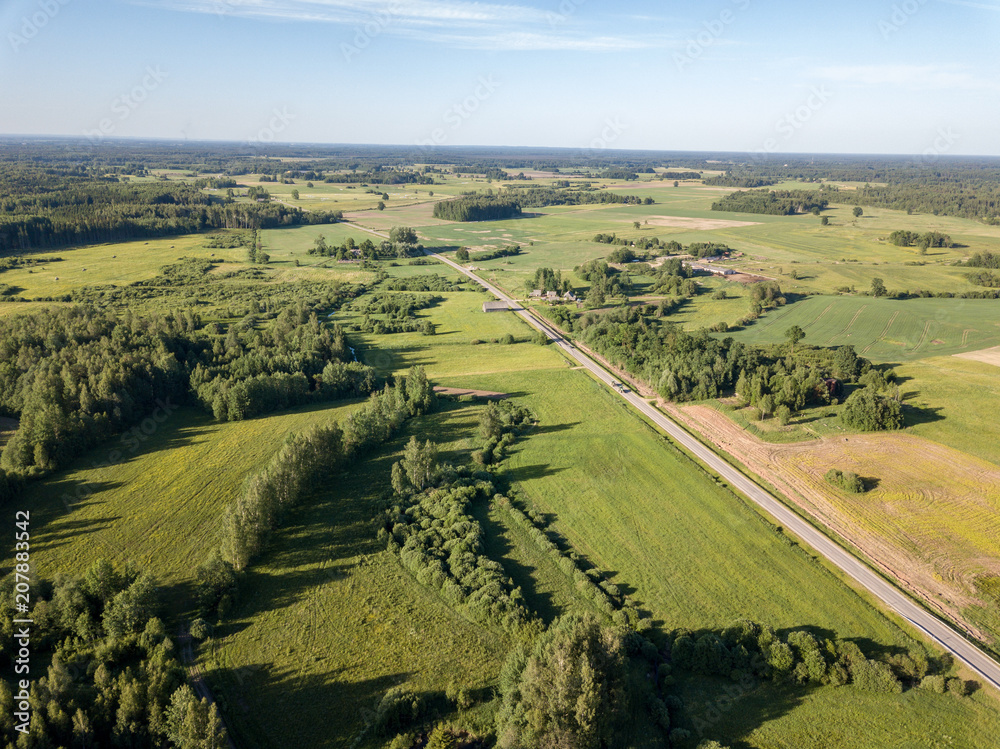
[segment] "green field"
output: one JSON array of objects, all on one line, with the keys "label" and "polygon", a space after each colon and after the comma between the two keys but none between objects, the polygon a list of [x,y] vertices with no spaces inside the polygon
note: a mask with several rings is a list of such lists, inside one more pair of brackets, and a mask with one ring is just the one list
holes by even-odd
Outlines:
[{"label": "green field", "polygon": [[779,343],[785,341],[785,332],[795,324],[806,332],[804,343],[822,347],[852,345],[860,355],[878,362],[901,362],[982,349],[1000,344],[1000,302],[993,300],[937,299],[892,300],[881,298],[843,296],[839,297],[810,297],[770,312],[746,329],[731,335],[738,340],[750,343]]},{"label": "green field", "polygon": [[195,570],[218,543],[218,524],[223,508],[237,496],[246,476],[260,469],[280,447],[287,436],[315,424],[345,419],[354,405],[318,406],[245,422],[217,423],[209,416],[192,409],[178,409],[159,424],[151,419],[131,436],[94,451],[42,483],[32,484],[21,500],[31,511],[34,526],[32,556],[34,572],[48,580],[61,571],[82,571],[102,556],[119,564],[131,560],[152,573],[165,590],[170,612],[188,611]]},{"label": "green field", "polygon": [[913,419],[910,429],[914,434],[948,445],[975,456],[1000,464],[1000,442],[992,437],[996,428],[996,414],[1000,412],[1000,370],[994,365],[952,357],[941,357],[909,362],[897,368],[904,402],[923,416]]}]

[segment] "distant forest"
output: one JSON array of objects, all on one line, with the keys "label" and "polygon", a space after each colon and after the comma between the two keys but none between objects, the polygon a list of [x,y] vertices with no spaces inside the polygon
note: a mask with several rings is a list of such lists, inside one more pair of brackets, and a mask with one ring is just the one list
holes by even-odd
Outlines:
[{"label": "distant forest", "polygon": [[183,234],[222,228],[258,229],[309,223],[331,223],[339,220],[339,214],[318,212],[306,213],[297,208],[270,202],[267,192],[259,189],[253,202],[236,202],[231,195],[221,196],[207,195],[195,186],[178,182],[129,182],[127,177],[106,176],[92,170],[27,167],[0,163],[0,255],[68,245],[120,241]]}]

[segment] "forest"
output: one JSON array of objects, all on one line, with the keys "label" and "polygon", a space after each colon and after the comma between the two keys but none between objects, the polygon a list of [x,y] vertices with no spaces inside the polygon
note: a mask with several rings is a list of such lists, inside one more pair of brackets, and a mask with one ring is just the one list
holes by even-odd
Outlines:
[{"label": "forest", "polygon": [[711,209],[715,211],[724,211],[742,213],[754,213],[772,215],[791,215],[826,210],[831,200],[821,192],[805,190],[753,190],[751,191],[738,191],[722,198],[712,204]]},{"label": "forest", "polygon": [[239,420],[305,403],[366,394],[381,385],[370,369],[353,361],[341,330],[319,324],[318,312],[341,305],[358,291],[345,285],[336,289],[335,295],[310,304],[301,299],[281,305],[262,316],[270,321],[258,327],[254,312],[228,324],[203,323],[198,312],[189,308],[169,314],[137,315],[128,309],[121,313],[84,306],[3,318],[0,322],[0,412],[19,419],[19,426],[0,456],[0,464],[8,474],[33,475],[59,467],[89,447],[111,438],[150,414],[161,402],[196,403],[222,420]]},{"label": "forest", "polygon": [[88,244],[183,234],[223,228],[257,229],[300,224],[333,223],[340,219],[337,213],[307,212],[275,202],[236,202],[232,197],[207,196],[194,186],[181,183],[129,183],[126,178],[84,176],[75,172],[7,165],[0,162],[0,255],[68,245]]},{"label": "forest", "polygon": [[521,205],[514,199],[505,196],[473,195],[452,200],[435,203],[433,213],[435,218],[453,221],[469,222],[511,219],[521,215]]}]

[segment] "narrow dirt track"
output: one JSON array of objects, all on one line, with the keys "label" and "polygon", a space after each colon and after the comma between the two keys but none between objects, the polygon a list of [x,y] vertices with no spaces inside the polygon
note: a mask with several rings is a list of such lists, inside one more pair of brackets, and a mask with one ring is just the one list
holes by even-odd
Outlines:
[{"label": "narrow dirt track", "polygon": [[[182,625],[178,630],[177,639],[182,662],[188,673],[189,679],[196,696],[200,699],[207,699],[210,704],[215,704],[215,700],[202,675],[193,653],[192,638],[186,627]],[[219,715],[225,729],[230,749],[237,749],[220,709]]]}]

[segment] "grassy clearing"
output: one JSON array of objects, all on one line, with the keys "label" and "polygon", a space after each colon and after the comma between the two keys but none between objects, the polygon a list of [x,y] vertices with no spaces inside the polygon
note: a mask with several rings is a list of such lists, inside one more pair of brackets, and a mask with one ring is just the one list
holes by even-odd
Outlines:
[{"label": "grassy clearing", "polygon": [[94,451],[44,482],[32,484],[18,504],[31,511],[33,524],[32,569],[47,580],[59,572],[81,573],[95,560],[102,557],[120,563],[130,560],[152,573],[167,592],[168,611],[179,612],[190,607],[190,587],[196,569],[216,543],[218,522],[224,507],[237,496],[246,476],[265,464],[289,434],[316,424],[346,418],[354,405],[319,406],[243,422],[217,423],[209,416],[191,409],[178,410],[154,430],[150,421],[148,437],[128,443],[116,442]]},{"label": "grassy clearing", "polygon": [[[874,695],[850,688],[805,690],[765,687],[744,691],[732,685],[709,679],[691,679],[681,686],[688,713],[694,717],[689,729],[700,739],[716,739],[726,745],[775,749],[798,749],[802,747],[839,747],[893,749],[961,747],[972,749],[988,749],[996,744],[989,738],[996,729],[992,696],[980,693],[967,700],[915,691],[898,696]],[[720,701],[720,692],[729,695]]]},{"label": "grassy clearing", "polygon": [[993,300],[939,299],[892,300],[864,297],[811,297],[771,312],[746,329],[732,335],[738,340],[750,343],[779,343],[785,341],[785,332],[793,325],[799,325],[806,333],[805,343],[817,346],[853,345],[859,354],[877,362],[901,362],[974,350],[1000,344],[1000,304]]},{"label": "grassy clearing", "polygon": [[950,446],[972,455],[1000,464],[1000,442],[990,437],[996,431],[996,415],[1000,410],[1000,369],[993,365],[952,357],[940,357],[906,363],[896,369],[901,379],[901,392],[907,407],[907,425],[912,433]]},{"label": "grassy clearing", "polygon": [[[509,645],[505,638],[456,614],[435,592],[421,586],[376,539],[372,519],[377,515],[391,466],[410,434],[405,434],[378,455],[358,465],[352,473],[340,476],[292,514],[263,561],[251,571],[246,594],[201,661],[214,690],[220,697],[242,747],[278,747],[292,735],[302,746],[349,747],[362,737],[364,721],[388,689],[401,684],[428,698],[441,694],[452,680],[472,690],[486,690],[495,681]],[[418,436],[433,435],[448,457],[466,459],[478,415],[477,409],[459,408],[437,413],[410,425]],[[379,745],[366,735],[364,745]]]},{"label": "grassy clearing", "polygon": [[242,249],[206,249],[204,245],[209,235],[194,234],[140,241],[61,249],[38,253],[38,257],[59,258],[63,260],[31,268],[9,270],[1,275],[2,282],[22,289],[20,295],[28,298],[39,297],[61,296],[83,286],[112,284],[121,286],[158,275],[160,268],[184,258],[211,258],[233,262],[245,262],[246,254]]},{"label": "grassy clearing", "polygon": [[[431,377],[475,375],[501,371],[520,371],[564,366],[564,359],[552,349],[540,347],[532,343],[499,344],[494,342],[510,334],[520,341],[526,341],[532,333],[527,325],[511,312],[483,313],[482,304],[489,297],[475,292],[434,293],[445,300],[434,307],[421,311],[418,319],[428,318],[438,326],[436,334],[432,337],[417,333],[379,335],[348,332],[348,338],[356,348],[360,359],[384,372],[402,372],[414,365],[424,366]],[[350,310],[343,310],[333,318],[346,326],[358,322],[361,316]],[[426,273],[435,271],[424,267]]]}]

